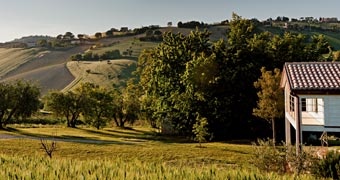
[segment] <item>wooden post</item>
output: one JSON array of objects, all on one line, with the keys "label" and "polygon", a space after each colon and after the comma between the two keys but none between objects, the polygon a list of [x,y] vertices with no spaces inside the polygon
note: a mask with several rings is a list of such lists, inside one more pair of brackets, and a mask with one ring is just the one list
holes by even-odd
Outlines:
[{"label": "wooden post", "polygon": [[285,133],[286,141],[286,145],[291,145],[291,126],[289,121],[286,117],[285,119]]},{"label": "wooden post", "polygon": [[297,156],[299,156],[301,152],[302,148],[301,143],[302,145],[302,138],[301,134],[302,136],[301,127],[301,122],[300,109],[301,111],[300,105],[300,101],[298,96],[295,96],[294,107],[295,113],[296,129],[296,152]]}]

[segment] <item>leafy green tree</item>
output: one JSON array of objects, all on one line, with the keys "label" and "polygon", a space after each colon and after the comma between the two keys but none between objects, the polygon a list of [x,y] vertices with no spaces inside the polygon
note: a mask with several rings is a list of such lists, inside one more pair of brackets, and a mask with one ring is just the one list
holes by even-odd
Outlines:
[{"label": "leafy green tree", "polygon": [[193,132],[195,135],[195,140],[199,142],[199,147],[203,147],[201,145],[202,142],[206,142],[206,136],[210,135],[209,134],[208,129],[208,123],[207,119],[198,115],[196,121],[196,122],[193,127]]},{"label": "leafy green tree", "polygon": [[113,37],[113,31],[111,30],[109,30],[105,32],[106,37]]},{"label": "leafy green tree", "polygon": [[127,87],[125,89],[121,90],[116,89],[113,93],[113,99],[114,103],[111,107],[110,111],[107,115],[107,117],[112,118],[117,127],[124,127],[126,123],[128,123],[132,124],[138,119],[140,110],[140,99],[139,101],[140,93],[139,87],[138,85],[134,83],[134,79],[130,79],[127,83]]},{"label": "leafy green tree", "polygon": [[79,37],[77,38],[81,40],[85,38],[85,35],[83,34],[78,34],[77,37]]},{"label": "leafy green tree", "polygon": [[93,58],[93,53],[90,51],[86,52],[86,53],[82,55],[82,59],[85,60],[92,60]]},{"label": "leafy green tree", "polygon": [[40,40],[36,43],[41,47],[47,47],[48,45],[48,41],[45,39],[41,39],[43,40]]},{"label": "leafy green tree", "polygon": [[91,88],[86,89],[88,98],[87,104],[84,109],[84,115],[86,119],[87,123],[99,129],[104,126],[106,125],[107,120],[104,115],[110,112],[114,105],[113,102],[113,98],[112,92],[105,89],[101,87],[96,86],[92,84],[87,85]]},{"label": "leafy green tree", "polygon": [[46,109],[53,111],[57,116],[61,116],[66,118],[67,123],[67,127],[71,127],[75,128],[76,126],[77,121],[80,115],[83,111],[84,107],[88,102],[84,85],[81,85],[80,87],[75,90],[75,92],[69,91],[64,93],[62,92],[57,92],[53,91],[51,92],[44,98],[46,103]]},{"label": "leafy green tree", "polygon": [[181,80],[186,68],[186,63],[190,61],[195,56],[203,52],[207,52],[209,55],[210,45],[208,42],[209,32],[202,32],[196,31],[191,33],[188,37],[179,34],[165,33],[163,42],[156,48],[149,52],[145,51],[139,59],[139,70],[141,77],[140,83],[146,93],[145,98],[149,98],[154,100],[151,106],[148,110],[154,119],[162,124],[162,120],[167,120],[177,129],[183,134],[191,134],[194,122],[196,110],[187,103],[186,99],[191,98],[190,96],[186,96],[185,91],[185,86],[181,81]]},{"label": "leafy green tree", "polygon": [[74,37],[73,33],[69,32],[67,32],[63,35],[63,39],[74,39]]},{"label": "leafy green tree", "polygon": [[274,145],[276,138],[276,133],[275,120],[284,117],[284,98],[282,89],[280,87],[281,74],[279,69],[274,69],[274,72],[270,71],[266,71],[266,70],[263,66],[261,69],[262,76],[253,85],[261,90],[257,93],[259,99],[257,103],[257,107],[253,109],[253,114],[268,121],[268,122],[272,124],[273,139]]},{"label": "leafy green tree", "polygon": [[9,123],[13,117],[21,118],[25,118],[30,117],[32,113],[37,111],[39,107],[40,103],[39,99],[40,93],[40,89],[35,85],[29,82],[16,81],[15,83],[10,83],[6,84],[4,83],[0,83],[0,128]]},{"label": "leafy green tree", "polygon": [[101,32],[97,32],[96,34],[95,32],[95,37],[98,39],[102,38],[102,33]]},{"label": "leafy green tree", "polygon": [[155,48],[143,52],[139,59],[138,70],[140,77],[140,84],[143,89],[143,113],[149,116],[153,123],[162,125],[163,121],[168,121],[183,135],[192,136],[192,126],[196,123],[196,112],[207,118],[210,132],[214,133],[214,137],[221,138],[239,135],[238,131],[250,132],[257,124],[253,115],[253,109],[256,105],[257,97],[257,91],[253,84],[262,75],[258,70],[263,66],[270,70],[283,67],[285,61],[319,61],[322,55],[318,43],[323,42],[321,38],[314,42],[309,43],[304,36],[287,33],[282,36],[277,36],[267,32],[260,33],[250,20],[244,19],[234,13],[229,25],[229,31],[226,42],[221,40],[212,44],[209,38],[209,32],[194,31],[187,36],[180,34],[164,33],[163,41]]}]

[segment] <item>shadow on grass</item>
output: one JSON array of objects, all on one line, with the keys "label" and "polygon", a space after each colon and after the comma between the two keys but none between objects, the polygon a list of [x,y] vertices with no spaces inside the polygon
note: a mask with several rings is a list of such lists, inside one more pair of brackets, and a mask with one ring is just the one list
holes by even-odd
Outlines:
[{"label": "shadow on grass", "polygon": [[133,129],[134,128],[121,128],[121,130],[119,129],[115,130],[111,129],[107,130],[102,130],[82,129],[82,130],[87,132],[90,133],[99,134],[108,137],[125,139],[123,140],[127,141],[141,142],[148,141],[156,141],[164,143],[189,143],[193,142],[183,137],[171,136],[167,136],[159,134],[160,133],[146,131]]},{"label": "shadow on grass", "polygon": [[165,143],[193,143],[193,141],[184,137],[174,136],[162,135],[156,132],[153,132],[135,129],[129,127],[125,128],[117,129],[98,130],[92,129],[74,128],[76,129],[90,134],[103,136],[110,138],[120,138],[123,142],[119,141],[105,140],[100,140],[95,137],[87,137],[67,135],[55,136],[53,134],[49,135],[33,133],[22,131],[19,129],[8,127],[3,130],[24,136],[23,138],[46,139],[52,139],[52,138],[67,142],[67,141],[83,143],[107,144],[113,144],[118,143],[120,144],[125,142],[128,144],[150,141],[155,141]]},{"label": "shadow on grass", "polygon": [[[99,140],[96,138],[87,137],[75,136],[61,135],[63,136],[45,135],[37,134],[33,133],[29,133],[21,131],[15,128],[11,128],[9,127],[5,129],[5,131],[12,132],[23,136],[20,137],[23,138],[35,140],[50,140],[66,142],[71,142],[89,144],[122,144],[131,145],[136,144],[131,142],[126,142],[107,140]],[[82,130],[84,129],[79,129]]]}]

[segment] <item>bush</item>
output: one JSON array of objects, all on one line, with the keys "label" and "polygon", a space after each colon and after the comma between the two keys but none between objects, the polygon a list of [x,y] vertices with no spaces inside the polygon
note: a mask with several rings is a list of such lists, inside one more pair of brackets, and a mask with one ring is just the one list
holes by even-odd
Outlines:
[{"label": "bush", "polygon": [[268,141],[262,140],[258,140],[257,143],[253,143],[253,145],[255,156],[254,161],[254,165],[261,170],[269,172],[272,171],[281,173],[285,172],[285,153],[283,149],[283,148],[276,147],[275,148],[272,140],[266,140]]},{"label": "bush", "polygon": [[294,172],[298,174],[306,172],[310,172],[314,163],[315,165],[316,158],[312,156],[313,152],[309,150],[310,148],[305,147],[302,152],[298,155],[296,154],[296,150],[295,146],[287,145],[284,143],[280,146],[275,147],[272,140],[258,140],[257,143],[253,143],[255,157],[253,162],[256,167],[263,171],[270,172],[276,172],[281,174],[289,172]]},{"label": "bush", "polygon": [[319,177],[328,178],[339,179],[340,171],[340,154],[336,151],[330,151],[326,156],[325,158],[321,160],[317,163],[314,165],[312,173]]}]

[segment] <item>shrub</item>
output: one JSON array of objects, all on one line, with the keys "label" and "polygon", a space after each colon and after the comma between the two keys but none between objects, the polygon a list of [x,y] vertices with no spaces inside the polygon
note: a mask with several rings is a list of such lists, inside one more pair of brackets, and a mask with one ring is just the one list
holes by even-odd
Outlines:
[{"label": "shrub", "polygon": [[256,167],[263,171],[270,172],[284,173],[289,172],[294,172],[298,174],[306,172],[310,172],[314,163],[315,165],[316,158],[312,156],[313,152],[309,148],[305,147],[302,152],[298,155],[296,153],[296,148],[291,145],[287,145],[283,142],[281,146],[274,146],[273,141],[271,140],[258,140],[257,143],[253,143],[255,157],[253,162]]},{"label": "shrub", "polygon": [[285,172],[285,157],[283,149],[278,147],[275,148],[272,140],[267,140],[267,141],[258,139],[257,144],[253,142],[253,146],[255,155],[254,161],[254,165],[261,170],[269,172],[272,171],[281,173]]},{"label": "shrub", "polygon": [[340,171],[340,154],[336,151],[331,151],[324,157],[326,158],[322,159],[317,163],[315,165],[312,170],[313,174],[314,174],[319,177],[328,178],[339,179]]}]

